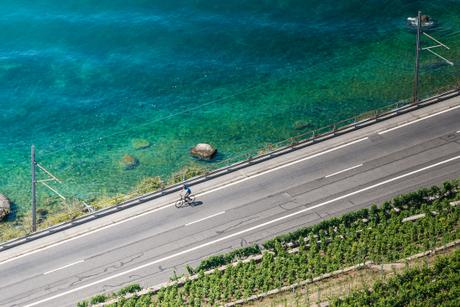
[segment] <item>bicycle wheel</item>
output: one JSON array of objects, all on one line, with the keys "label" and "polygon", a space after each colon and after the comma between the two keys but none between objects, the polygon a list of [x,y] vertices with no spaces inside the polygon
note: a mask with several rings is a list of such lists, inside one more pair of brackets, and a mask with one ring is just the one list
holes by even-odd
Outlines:
[{"label": "bicycle wheel", "polygon": [[184,204],[185,203],[183,199],[178,199],[180,200],[176,201],[175,206],[177,208],[181,208]]},{"label": "bicycle wheel", "polygon": [[185,203],[191,206],[193,206],[195,200],[195,196],[189,196],[187,200],[186,199]]}]

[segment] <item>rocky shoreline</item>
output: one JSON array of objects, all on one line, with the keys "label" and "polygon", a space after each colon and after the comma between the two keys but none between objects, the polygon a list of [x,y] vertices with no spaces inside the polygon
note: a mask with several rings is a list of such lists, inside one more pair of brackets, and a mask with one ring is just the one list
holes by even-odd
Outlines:
[{"label": "rocky shoreline", "polygon": [[6,195],[0,194],[0,221],[1,221],[10,213],[11,209],[11,204],[10,200],[5,196]]}]

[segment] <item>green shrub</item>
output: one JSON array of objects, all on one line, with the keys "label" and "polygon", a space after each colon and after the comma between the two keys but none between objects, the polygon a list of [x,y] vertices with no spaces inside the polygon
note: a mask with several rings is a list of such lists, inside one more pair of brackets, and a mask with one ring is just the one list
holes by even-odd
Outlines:
[{"label": "green shrub", "polygon": [[0,222],[0,240],[3,242],[19,237],[24,236],[31,230],[25,227],[27,227],[28,226],[18,227],[13,223],[11,222]]},{"label": "green shrub", "polygon": [[194,269],[188,264],[186,265],[186,269],[189,275],[194,275],[196,273]]},{"label": "green shrub", "polygon": [[100,209],[117,205],[125,201],[132,195],[128,195],[118,194],[117,195],[111,196],[104,196],[95,200],[91,202],[91,205],[96,209]]},{"label": "green shrub", "polygon": [[82,301],[77,303],[77,307],[88,307],[89,305],[90,304],[86,301]]},{"label": "green shrub", "polygon": [[151,306],[151,294],[147,293],[149,294],[142,295],[139,299],[138,297],[137,303],[139,306],[144,307],[144,306],[146,307]]},{"label": "green shrub", "polygon": [[137,298],[131,298],[127,300],[126,300],[123,305],[123,307],[138,307],[137,300]]},{"label": "green shrub", "polygon": [[157,177],[149,177],[145,178],[139,182],[133,190],[135,194],[140,195],[156,191],[162,189],[164,186],[164,184],[160,177],[156,176]]},{"label": "green shrub", "polygon": [[171,184],[175,184],[183,181],[197,176],[204,175],[207,171],[208,170],[204,167],[196,164],[193,164],[186,166],[179,171],[173,174],[170,179],[169,182]]},{"label": "green shrub", "polygon": [[387,281],[381,281],[374,284],[371,290],[367,289],[354,291],[345,298],[339,298],[332,301],[332,306],[435,306],[459,306],[460,300],[460,250],[457,250],[454,254],[447,257],[438,258],[432,268],[417,268],[408,270],[403,273],[396,276]]},{"label": "green shrub", "polygon": [[142,288],[139,284],[131,284],[119,290],[117,294],[120,296],[123,296],[127,294],[128,293],[134,293],[139,291],[143,289]]},{"label": "green shrub", "polygon": [[91,298],[90,303],[93,305],[105,302],[107,300],[107,296],[102,294],[98,294],[100,295],[97,295]]},{"label": "green shrub", "polygon": [[205,271],[210,270],[214,268],[228,264],[238,259],[245,258],[252,255],[260,254],[260,250],[259,246],[255,245],[238,249],[231,252],[223,255],[219,255],[211,256],[206,259],[201,261],[200,265],[197,267],[195,271]]}]

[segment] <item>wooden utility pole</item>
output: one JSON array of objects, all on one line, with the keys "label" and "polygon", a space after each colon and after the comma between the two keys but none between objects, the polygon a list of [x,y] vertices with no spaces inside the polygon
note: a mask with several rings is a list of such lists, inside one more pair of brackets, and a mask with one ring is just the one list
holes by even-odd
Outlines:
[{"label": "wooden utility pole", "polygon": [[419,96],[418,90],[419,82],[419,74],[420,56],[421,46],[420,48],[421,27],[421,11],[419,11],[418,14],[417,18],[416,49],[416,56],[415,71],[415,75],[413,89],[413,102],[414,104],[418,102],[419,100],[418,96]]},{"label": "wooden utility pole", "polygon": [[32,178],[32,232],[36,232],[36,170],[35,151],[35,147],[33,144],[31,147],[31,158]]},{"label": "wooden utility pole", "polygon": [[[62,183],[62,181],[41,165],[36,161],[35,151],[35,147],[33,144],[31,147],[31,158],[32,196],[32,232],[35,232],[37,227],[36,212],[37,201],[36,200],[36,186],[38,182],[43,185],[49,190],[65,201],[66,199],[57,189],[48,184],[48,182],[53,182]],[[36,177],[36,171],[38,170],[44,172],[48,177],[48,178],[37,180]],[[83,206],[85,207],[88,212],[95,212],[94,208],[82,201]]]}]

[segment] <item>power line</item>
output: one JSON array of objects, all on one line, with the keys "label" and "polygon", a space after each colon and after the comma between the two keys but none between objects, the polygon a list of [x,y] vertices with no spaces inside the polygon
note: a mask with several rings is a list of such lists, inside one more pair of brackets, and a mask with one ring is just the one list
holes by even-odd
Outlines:
[{"label": "power line", "polygon": [[[416,53],[415,68],[415,72],[413,90],[413,103],[417,103],[419,100],[419,85],[420,79],[419,81],[420,67],[420,59],[421,51],[428,51],[448,64],[452,66],[455,64],[444,57],[432,50],[441,47],[449,50],[450,48],[446,45],[441,42],[430,35],[422,31],[423,22],[422,19],[421,11],[418,11],[416,22],[417,29],[416,36]],[[429,39],[433,41],[438,45],[434,45],[427,47],[421,48],[421,36],[422,34],[429,38]]]},{"label": "power line", "polygon": [[[65,201],[66,197],[61,194],[58,190],[50,186],[47,182],[57,182],[61,184],[64,182],[58,178],[48,170],[36,161],[35,151],[35,147],[33,144],[31,147],[31,165],[32,199],[32,231],[35,232],[37,223],[36,218],[36,202],[37,204],[36,195],[36,184],[40,183],[63,200]],[[36,173],[37,167],[48,176],[47,178],[38,180],[36,178]],[[82,203],[88,211],[93,212],[94,210],[93,208],[83,201]]]},{"label": "power line", "polygon": [[43,154],[51,155],[60,152],[79,147],[85,146],[108,138],[114,136],[120,135],[137,129],[140,127],[144,127],[157,122],[177,116],[194,110],[199,109],[205,106],[210,105],[223,100],[237,96],[255,89],[265,84],[264,83],[246,89],[230,95],[209,101],[200,105],[193,107],[156,119],[136,126],[131,128],[125,129],[121,131],[110,134],[104,135],[95,139],[85,142],[77,144],[61,149],[54,151],[49,152],[43,151]]}]

